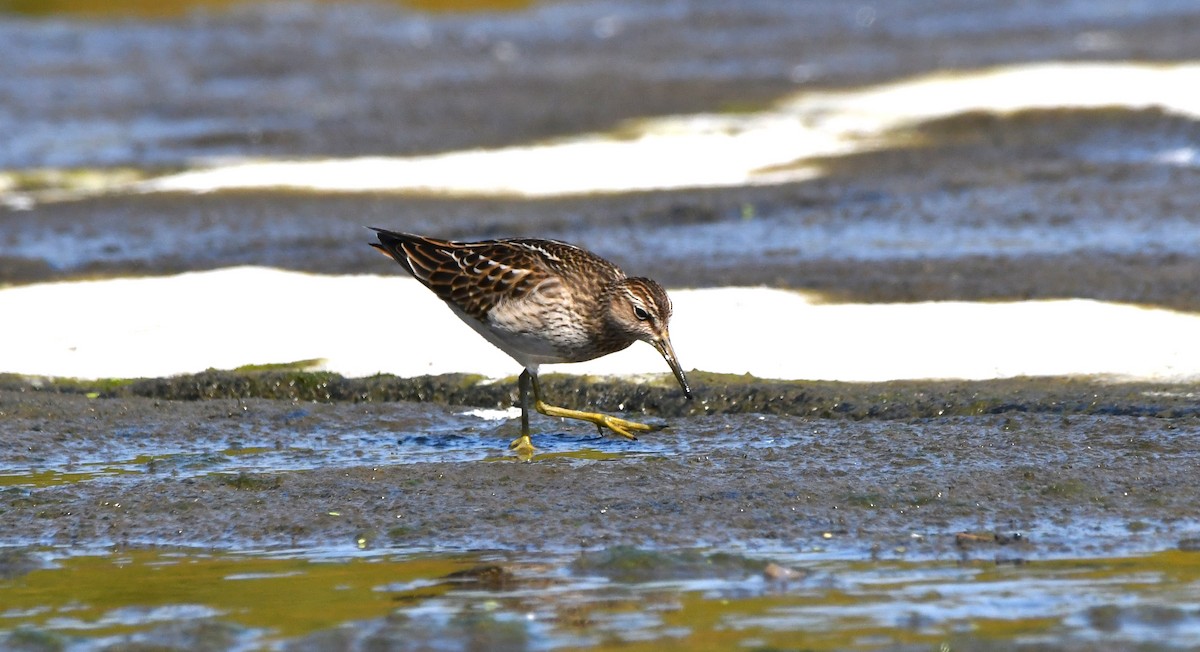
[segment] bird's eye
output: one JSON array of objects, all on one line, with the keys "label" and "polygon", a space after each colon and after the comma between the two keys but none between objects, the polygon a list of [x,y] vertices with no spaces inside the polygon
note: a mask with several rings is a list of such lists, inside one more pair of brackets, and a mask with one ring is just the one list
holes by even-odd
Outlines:
[{"label": "bird's eye", "polygon": [[639,306],[635,306],[634,311],[635,317],[640,321],[647,321],[650,317],[649,313],[643,308]]}]

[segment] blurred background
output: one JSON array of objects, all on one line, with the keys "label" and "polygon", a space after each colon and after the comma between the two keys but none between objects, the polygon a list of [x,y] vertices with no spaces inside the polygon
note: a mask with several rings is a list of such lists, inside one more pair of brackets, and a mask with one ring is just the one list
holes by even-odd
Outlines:
[{"label": "blurred background", "polygon": [[[617,0],[336,2],[0,0],[0,647],[7,649],[889,649],[1173,649],[1200,646],[1200,501],[1196,501],[1200,306],[1200,9],[1197,0]],[[536,464],[511,465],[512,411],[515,366],[368,245],[367,225],[460,239],[534,235],[576,242],[668,287],[676,306],[671,336],[700,398],[685,404],[658,355],[643,345],[604,359],[622,380],[556,376],[545,381],[556,398],[670,421],[672,428],[630,443],[541,419]]]},{"label": "blurred background", "polygon": [[[767,285],[816,291],[831,299],[876,301],[1083,297],[1197,309],[1198,132],[1186,90],[1199,55],[1200,9],[1188,1],[904,2],[478,2],[9,2],[0,2],[0,200],[0,283],[167,273],[248,264],[321,272],[392,272],[384,259],[364,255],[362,225],[379,225],[461,238],[533,234],[579,242],[670,286]],[[221,181],[154,185],[154,180],[235,163],[297,160],[329,164],[316,170],[284,169],[276,177],[237,167]],[[987,93],[988,73],[1012,73]]]}]

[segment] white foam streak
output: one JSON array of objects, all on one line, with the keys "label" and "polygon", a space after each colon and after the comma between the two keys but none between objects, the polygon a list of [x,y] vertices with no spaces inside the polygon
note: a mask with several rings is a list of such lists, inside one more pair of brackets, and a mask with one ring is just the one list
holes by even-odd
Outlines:
[{"label": "white foam streak", "polygon": [[[406,376],[466,371],[500,379],[520,372],[515,362],[483,340],[416,281],[400,276],[317,276],[262,268],[244,267],[166,277],[32,285],[0,290],[0,314],[5,315],[0,342],[0,372],[81,378],[165,376],[213,369],[321,358],[323,368],[356,378],[382,372]],[[1200,379],[1200,316],[1083,299],[997,303],[941,302],[905,304],[821,304],[804,294],[756,287],[671,291],[676,313],[670,330],[684,368],[769,378],[862,381],[914,378],[984,379],[1028,375],[1093,375],[1173,381]],[[585,364],[546,366],[545,371],[594,374],[666,374],[666,365],[651,347],[638,343],[623,352]]]},{"label": "white foam streak", "polygon": [[819,174],[819,168],[806,162],[820,157],[839,156],[879,146],[890,130],[924,121],[976,111],[1006,113],[1030,109],[1123,107],[1134,108],[1158,107],[1181,115],[1200,117],[1200,64],[1050,63],[999,68],[968,73],[945,73],[850,91],[801,93],[760,113],[681,116],[633,122],[612,134],[589,134],[538,144],[489,150],[476,149],[413,157],[366,157],[304,161],[259,161],[217,166],[154,179],[139,186],[144,191],[211,191],[224,189],[276,187],[338,192],[389,191],[478,195],[544,196],[695,187],[735,186],[801,180]]}]

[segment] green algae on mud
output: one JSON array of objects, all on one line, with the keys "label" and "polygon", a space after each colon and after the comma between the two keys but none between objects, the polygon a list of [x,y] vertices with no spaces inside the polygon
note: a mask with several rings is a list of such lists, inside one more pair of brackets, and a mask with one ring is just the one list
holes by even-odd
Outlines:
[{"label": "green algae on mud", "polygon": [[[194,549],[99,550],[69,555],[58,549],[21,549],[0,554],[0,599],[8,608],[0,622],[0,645],[53,650],[76,644],[182,648],[361,649],[408,647],[511,649],[542,647],[603,650],[722,649],[753,648],[858,649],[937,648],[1076,650],[1096,645],[1191,646],[1200,644],[1200,613],[1194,606],[1200,584],[1200,554],[1175,551],[1119,558],[1057,559],[1017,565],[963,559],[921,562],[831,560],[801,553],[775,557],[688,549],[665,551],[620,547],[570,554],[534,555],[506,552],[360,554],[348,553],[223,553]],[[777,568],[800,569],[782,576]]]},{"label": "green algae on mud", "polygon": [[[317,560],[215,554],[191,550],[123,550],[106,553],[85,554],[58,559],[48,568],[33,569],[0,585],[3,604],[19,616],[0,623],[0,629],[38,629],[63,642],[80,637],[101,639],[108,636],[128,636],[155,628],[156,620],[186,624],[196,619],[222,622],[232,636],[220,648],[247,634],[268,639],[293,637],[363,619],[385,616],[394,605],[394,595],[377,588],[438,576],[470,566],[454,556],[409,559],[398,564],[366,559],[328,563]],[[434,584],[418,591],[424,598],[432,598],[446,590]],[[289,599],[279,600],[282,588]]]}]

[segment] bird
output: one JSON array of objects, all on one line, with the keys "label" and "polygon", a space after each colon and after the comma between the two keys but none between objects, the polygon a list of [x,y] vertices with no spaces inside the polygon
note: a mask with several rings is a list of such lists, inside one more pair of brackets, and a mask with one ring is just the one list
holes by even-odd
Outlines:
[{"label": "bird", "polygon": [[591,422],[603,434],[606,429],[633,441],[638,433],[658,431],[666,425],[648,425],[605,414],[569,409],[545,403],[537,377],[541,364],[582,362],[622,350],[639,340],[649,343],[662,355],[688,399],[693,395],[668,334],[673,305],[665,290],[651,278],[627,276],[617,265],[580,247],[553,239],[513,238],[458,242],[371,227],[379,241],[368,243],[400,264],[405,270],[447,304],[457,316],[523,367],[518,380],[522,434],[509,445],[522,459],[530,460],[535,450],[529,433],[530,396],[534,409],[544,415]]}]

